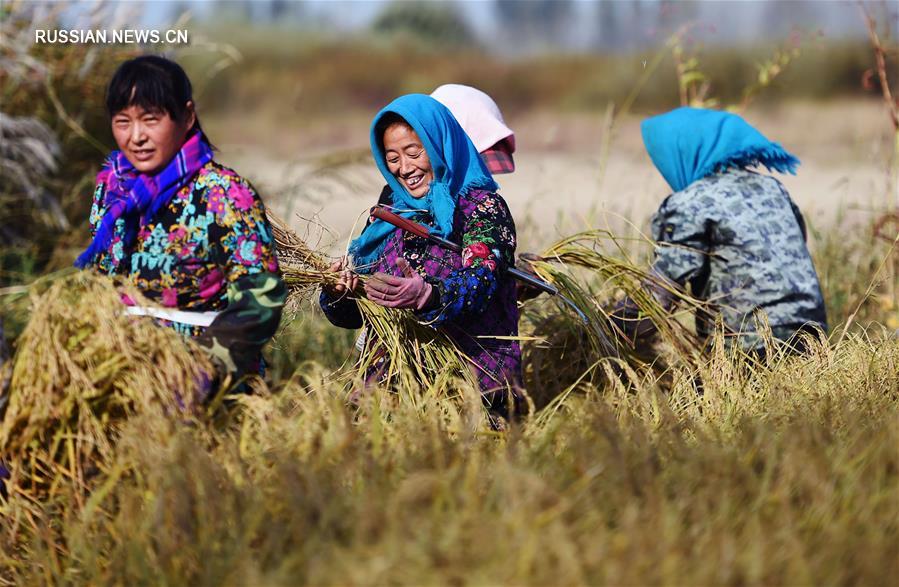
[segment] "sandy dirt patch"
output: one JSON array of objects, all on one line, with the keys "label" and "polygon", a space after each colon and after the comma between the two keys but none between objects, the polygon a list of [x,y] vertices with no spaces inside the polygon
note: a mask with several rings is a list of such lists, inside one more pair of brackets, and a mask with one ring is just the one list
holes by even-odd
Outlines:
[{"label": "sandy dirt patch", "polygon": [[[610,149],[602,172],[603,115],[533,112],[509,119],[517,134],[516,173],[497,177],[519,227],[522,249],[539,249],[553,237],[589,226],[608,226],[623,233],[629,220],[641,228],[669,190],[642,148],[638,116],[623,117],[614,128]],[[368,118],[360,113],[337,121],[318,121],[308,126],[282,124],[275,140],[244,120],[238,133],[223,120],[213,120],[222,160],[255,182],[271,209],[289,218],[298,229],[305,228],[298,216],[316,217],[334,231],[335,248],[344,247],[354,225],[364,221],[365,210],[374,203],[383,183],[367,152]],[[891,138],[886,115],[880,102],[855,100],[824,103],[795,102],[751,109],[745,118],[803,160],[797,176],[779,176],[806,215],[811,227],[824,228],[838,221],[861,230],[889,200],[899,205],[899,194],[887,193],[887,173],[890,163]]]}]

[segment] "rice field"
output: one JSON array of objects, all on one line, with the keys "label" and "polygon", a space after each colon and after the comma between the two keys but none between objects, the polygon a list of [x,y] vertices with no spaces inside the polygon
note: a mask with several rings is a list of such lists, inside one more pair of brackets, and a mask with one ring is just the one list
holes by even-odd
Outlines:
[{"label": "rice field", "polygon": [[[539,298],[523,307],[530,414],[499,432],[488,424],[475,387],[450,371],[423,388],[408,367],[390,385],[361,392],[361,375],[353,367],[352,340],[314,315],[302,299],[269,349],[271,378],[253,383],[254,394],[193,403],[203,355],[170,333],[122,318],[110,282],[68,272],[30,288],[32,318],[17,344],[9,403],[0,433],[12,474],[11,497],[0,503],[0,580],[5,584],[536,584],[885,584],[899,567],[899,338],[883,325],[897,310],[885,302],[884,264],[841,244],[843,254],[857,259],[855,278],[868,279],[873,288],[850,287],[843,306],[824,280],[835,326],[829,340],[813,341],[807,357],[776,354],[763,366],[717,348],[700,358],[669,347],[664,366],[603,357],[577,322],[553,301]],[[610,296],[595,257],[557,244],[572,291]],[[846,270],[824,260],[824,269]]]},{"label": "rice field", "polygon": [[[887,584],[899,571],[899,355],[896,241],[873,238],[860,216],[817,225],[811,243],[828,306],[831,332],[804,357],[774,355],[764,367],[718,348],[702,356],[687,344],[688,316],[674,322],[653,356],[611,356],[565,307],[544,296],[522,306],[522,330],[529,413],[500,432],[489,424],[475,389],[461,374],[451,348],[440,347],[422,386],[422,368],[406,365],[422,346],[397,344],[391,384],[361,393],[352,332],[332,328],[314,307],[315,288],[326,279],[327,256],[341,251],[354,218],[330,233],[295,216],[289,223],[309,251],[281,247],[286,276],[297,295],[268,351],[269,376],[253,383],[254,394],[201,402],[202,353],[166,332],[121,320],[110,284],[66,271],[2,292],[3,317],[25,325],[0,378],[12,381],[0,432],[4,458],[12,473],[9,498],[0,500],[0,584],[382,585],[387,584],[721,584]],[[518,229],[533,248],[566,261],[542,268],[602,324],[602,308],[642,279],[649,248],[636,229],[646,217],[635,212],[620,232],[600,229],[554,246],[526,214]],[[588,215],[561,217],[549,232],[573,231]],[[410,332],[382,312],[385,340]],[[283,190],[269,207],[284,210]]]},{"label": "rice field", "polygon": [[[842,98],[817,102],[786,100],[751,106],[746,118],[803,159],[799,176],[784,181],[810,222],[810,244],[827,303],[830,331],[802,357],[775,352],[763,363],[692,340],[690,312],[667,318],[645,298],[643,307],[663,333],[650,350],[606,345],[614,336],[604,310],[626,293],[638,294],[652,249],[641,230],[667,191],[639,143],[639,112],[611,119],[601,110],[515,109],[508,120],[518,133],[517,172],[499,179],[518,226],[520,251],[541,252],[557,261],[536,266],[593,319],[587,328],[563,305],[545,296],[523,303],[521,329],[528,413],[502,426],[492,425],[455,349],[402,316],[368,304],[362,309],[391,349],[390,380],[376,387],[362,385],[365,362],[353,348],[355,333],[331,327],[316,308],[317,288],[329,279],[328,259],[340,253],[382,186],[366,152],[368,110],[352,109],[317,120],[261,109],[238,120],[227,110],[203,112],[203,123],[220,150],[220,159],[251,179],[283,222],[278,245],[293,299],[267,352],[268,375],[251,381],[252,394],[209,397],[206,377],[212,368],[202,351],[172,333],[122,316],[114,283],[66,268],[84,237],[76,228],[59,237],[37,264],[28,248],[0,250],[0,324],[14,354],[0,368],[0,460],[9,467],[8,497],[0,497],[0,585],[114,584],[219,585],[646,585],[890,584],[899,573],[899,245],[892,223],[873,236],[873,220],[898,202],[890,181],[894,135],[879,101]],[[105,125],[78,111],[78,92],[60,92],[63,104],[39,86],[10,89],[16,109],[39,96],[71,165],[40,188],[59,194],[64,213],[81,210],[96,156],[70,122],[97,130]],[[60,87],[81,88],[95,103],[106,75],[86,69],[85,78],[63,77]],[[104,54],[98,69],[115,63],[114,55]],[[0,204],[16,201],[4,188]]]},{"label": "rice field", "polygon": [[424,397],[414,404],[399,393],[375,392],[354,408],[324,370],[309,365],[290,383],[237,401],[225,423],[169,418],[157,411],[140,411],[120,428],[114,456],[103,466],[88,500],[70,485],[38,504],[16,495],[3,509],[3,580],[11,584],[440,584],[887,584],[897,570],[897,533],[899,529],[898,344],[876,343],[853,335],[834,348],[820,346],[808,359],[779,361],[770,371],[752,373],[744,365],[719,356],[700,369],[704,393],[697,397],[693,373],[677,372],[674,386],[664,393],[651,381],[623,381],[602,390],[573,394],[560,405],[499,435],[485,426],[478,400]]}]

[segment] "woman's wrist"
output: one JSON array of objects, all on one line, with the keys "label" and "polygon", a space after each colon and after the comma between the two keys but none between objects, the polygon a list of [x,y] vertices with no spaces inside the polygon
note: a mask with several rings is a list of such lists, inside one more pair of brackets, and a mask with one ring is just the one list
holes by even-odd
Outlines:
[{"label": "woman's wrist", "polygon": [[321,302],[331,307],[337,306],[346,301],[348,297],[346,291],[339,292],[330,290],[323,287],[321,294]]},{"label": "woman's wrist", "polygon": [[439,305],[439,289],[431,283],[427,282],[425,284],[426,292],[424,292],[421,301],[416,307],[416,311],[422,312],[431,310]]}]

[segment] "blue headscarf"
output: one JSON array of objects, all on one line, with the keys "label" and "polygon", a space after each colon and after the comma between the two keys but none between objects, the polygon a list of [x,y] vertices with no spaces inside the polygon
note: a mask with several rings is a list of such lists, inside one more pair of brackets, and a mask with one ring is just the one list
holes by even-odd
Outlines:
[{"label": "blue headscarf", "polygon": [[[372,154],[379,169],[392,192],[391,198],[395,213],[406,218],[412,218],[418,210],[428,210],[435,223],[430,229],[433,234],[446,238],[452,233],[454,212],[459,198],[473,189],[496,191],[498,187],[470,139],[448,109],[435,99],[423,94],[409,94],[396,99],[380,111],[372,121],[370,138]],[[420,198],[413,198],[387,167],[382,137],[377,136],[378,122],[388,113],[394,113],[402,117],[418,135],[429,157],[434,178],[426,195]],[[381,255],[388,236],[394,232],[395,227],[376,218],[351,245],[349,250],[358,268],[373,264]]]},{"label": "blue headscarf", "polygon": [[763,164],[770,170],[793,174],[800,161],[776,143],[770,141],[736,114],[696,108],[682,107],[667,113],[644,120],[641,126],[644,144],[654,164],[674,191],[681,191],[692,183],[714,172],[730,167],[745,167]]}]

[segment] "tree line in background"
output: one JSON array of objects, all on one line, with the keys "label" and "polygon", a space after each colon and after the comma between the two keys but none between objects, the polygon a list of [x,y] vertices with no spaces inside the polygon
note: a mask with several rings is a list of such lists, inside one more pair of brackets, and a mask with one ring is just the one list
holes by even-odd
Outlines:
[{"label": "tree line in background", "polygon": [[[246,26],[227,37],[238,48],[212,44],[191,46],[183,56],[174,54],[192,74],[205,111],[238,112],[247,108],[275,107],[286,116],[324,116],[380,106],[400,93],[428,90],[450,80],[485,88],[510,112],[534,108],[595,111],[626,101],[638,83],[642,85],[634,108],[646,111],[677,105],[692,89],[681,83],[688,73],[704,75],[694,97],[716,96],[724,105],[741,101],[740,92],[777,68],[776,81],[766,80],[765,96],[774,100],[794,96],[825,98],[844,93],[877,95],[885,77],[866,74],[877,70],[869,44],[826,42],[795,59],[790,47],[788,68],[781,60],[771,61],[771,46],[720,49],[699,54],[698,66],[692,65],[699,49],[687,47],[681,59],[664,49],[624,55],[567,56],[549,53],[532,59],[505,61],[483,52],[453,4],[384,3],[383,13],[371,26],[385,35],[400,35],[391,43],[382,43],[370,36],[332,40],[311,40],[292,31],[267,30],[264,35]],[[0,81],[2,85],[0,160],[0,287],[21,283],[40,273],[71,264],[71,254],[83,241],[87,202],[97,164],[112,145],[102,103],[105,84],[117,63],[141,48],[34,45],[30,28],[61,23],[61,9],[26,2],[3,4],[0,25]],[[514,30],[540,20],[547,30],[563,30],[578,2],[493,3]],[[888,16],[879,17],[885,70],[890,70],[898,57]],[[411,29],[442,43],[466,43],[465,49],[443,53],[407,34]],[[633,65],[658,54],[665,57],[657,71],[641,82],[642,69]],[[270,11],[304,11],[307,3],[260,3]],[[636,10],[637,3],[610,3],[607,9]],[[112,21],[96,21],[98,29]],[[232,11],[241,3],[228,2]]]},{"label": "tree line in background", "polygon": [[[692,22],[715,23],[703,32],[707,40],[720,44],[757,41],[786,35],[795,26],[826,30],[836,37],[853,36],[861,39],[865,32],[855,13],[856,7],[853,1],[815,2],[790,0],[711,2],[696,0],[596,0],[588,3],[571,0],[494,0],[487,2],[408,0],[383,0],[366,26],[377,32],[403,32],[426,42],[447,45],[463,45],[475,41],[488,48],[511,53],[544,49],[622,51],[643,49],[664,43],[666,33]],[[296,27],[340,24],[348,19],[342,12],[353,10],[353,2],[332,2],[330,8],[324,2],[312,0],[216,0],[215,7],[205,13],[213,18],[236,20],[263,25],[277,23]],[[174,18],[193,7],[195,3],[183,0],[173,4],[170,13]],[[899,27],[899,10],[893,5],[886,23],[893,34]],[[877,0],[887,9],[890,4],[885,0]]]}]

